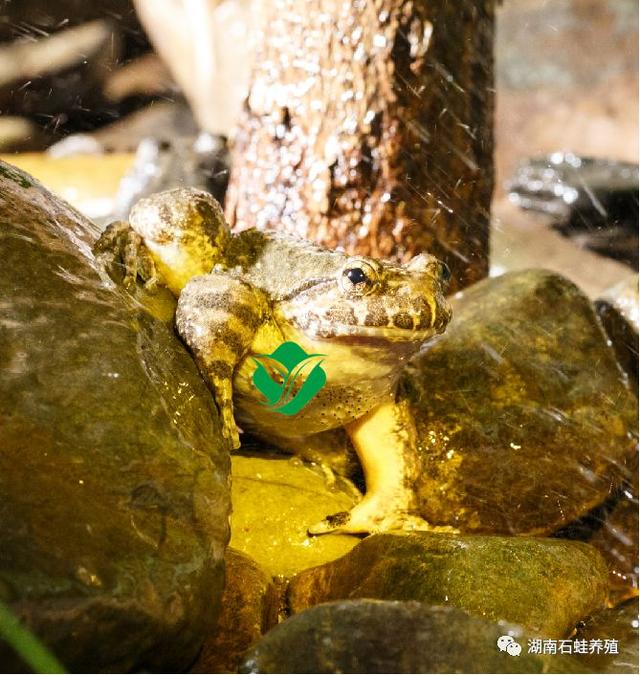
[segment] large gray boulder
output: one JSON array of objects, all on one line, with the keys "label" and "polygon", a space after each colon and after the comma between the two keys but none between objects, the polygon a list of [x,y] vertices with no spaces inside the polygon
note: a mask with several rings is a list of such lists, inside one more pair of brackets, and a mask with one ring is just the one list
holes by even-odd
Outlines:
[{"label": "large gray boulder", "polygon": [[[171,325],[158,320],[96,271],[90,251],[96,228],[17,168],[0,162],[0,486],[0,596],[20,619],[50,647],[67,669],[80,671],[187,668],[217,617],[223,582],[223,555],[229,535],[229,456],[222,444],[215,405],[191,358],[173,333]],[[0,642],[0,664],[7,670],[25,668],[8,645]]]}]

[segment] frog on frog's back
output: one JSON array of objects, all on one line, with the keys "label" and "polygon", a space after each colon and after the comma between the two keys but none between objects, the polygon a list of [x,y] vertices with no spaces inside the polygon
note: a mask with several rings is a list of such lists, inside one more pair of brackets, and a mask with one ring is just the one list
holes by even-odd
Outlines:
[{"label": "frog on frog's back", "polygon": [[[237,448],[239,441],[233,413],[242,428],[280,447],[320,459],[333,434],[348,434],[362,464],[367,485],[366,497],[348,513],[331,516],[309,530],[315,533],[331,531],[365,532],[426,525],[415,516],[416,505],[412,487],[420,469],[413,424],[404,401],[396,402],[396,385],[404,362],[428,338],[444,330],[451,316],[443,292],[447,268],[430,255],[420,255],[403,265],[327,250],[283,234],[248,230],[232,236],[216,201],[206,193],[191,189],[177,189],[141,200],[131,212],[131,227],[118,223],[107,230],[96,247],[98,257],[112,254],[114,248],[137,249],[136,260],[126,259],[127,270],[143,270],[148,284],[163,283],[178,297],[176,326],[210,384],[223,421],[224,432]],[[296,342],[307,354],[323,354],[322,367],[327,376],[325,386],[301,411],[290,417],[269,410],[251,380],[255,367],[254,354],[269,354],[286,341]]]}]

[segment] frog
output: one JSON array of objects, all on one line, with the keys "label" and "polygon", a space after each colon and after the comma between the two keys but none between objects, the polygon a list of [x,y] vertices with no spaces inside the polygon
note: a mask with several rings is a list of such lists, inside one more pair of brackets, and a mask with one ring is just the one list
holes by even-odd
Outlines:
[{"label": "frog", "polygon": [[[450,274],[446,264],[426,252],[401,263],[327,249],[285,233],[250,228],[231,233],[220,204],[208,193],[194,188],[176,188],[138,200],[126,220],[108,226],[93,249],[102,269],[120,268],[124,286],[141,285],[151,293],[164,286],[177,298],[174,328],[192,354],[213,395],[222,423],[222,433],[233,450],[241,446],[238,428],[277,448],[319,462],[346,443],[354,450],[363,470],[366,494],[348,511],[332,514],[307,528],[310,535],[331,533],[367,534],[395,530],[451,530],[425,522],[420,516],[414,486],[422,470],[416,431],[407,400],[397,393],[402,367],[431,339],[444,332],[452,316],[445,294]],[[253,383],[257,355],[271,354],[284,343],[294,343],[307,354],[321,354],[326,383],[305,406],[294,415],[286,416],[265,406],[264,396]]]}]

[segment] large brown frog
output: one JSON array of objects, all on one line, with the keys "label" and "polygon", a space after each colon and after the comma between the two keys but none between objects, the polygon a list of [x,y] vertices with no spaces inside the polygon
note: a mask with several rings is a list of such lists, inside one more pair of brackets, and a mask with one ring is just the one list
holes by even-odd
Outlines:
[{"label": "large brown frog", "polygon": [[[129,224],[119,223],[109,227],[96,246],[96,255],[104,264],[113,265],[114,259],[124,260],[127,283],[141,277],[147,286],[166,285],[178,299],[175,323],[179,334],[189,347],[212,390],[222,418],[225,436],[238,448],[240,439],[236,425],[273,444],[319,461],[348,435],[361,463],[367,488],[365,497],[348,513],[335,514],[308,529],[313,535],[333,531],[357,533],[430,527],[418,517],[413,487],[420,470],[414,425],[405,402],[396,398],[397,383],[404,363],[428,339],[444,330],[452,315],[443,293],[449,275],[446,266],[430,255],[420,255],[403,265],[327,250],[282,234],[249,230],[231,235],[218,203],[206,193],[192,189],[177,189],[142,200],[132,209]],[[326,383],[297,414],[285,415],[265,405],[265,397],[254,384],[257,355],[270,355],[285,343],[295,343],[306,354],[321,355]],[[277,383],[280,374],[272,370],[271,375]]]}]

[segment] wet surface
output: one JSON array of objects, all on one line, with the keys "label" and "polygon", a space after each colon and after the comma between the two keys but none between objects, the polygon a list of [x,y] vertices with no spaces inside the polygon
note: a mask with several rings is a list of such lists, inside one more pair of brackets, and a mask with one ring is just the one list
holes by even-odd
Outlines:
[{"label": "wet surface", "polygon": [[[135,667],[185,667],[196,654],[203,630],[215,619],[223,581],[222,557],[228,537],[228,459],[220,438],[215,408],[191,358],[168,326],[153,317],[97,273],[89,250],[98,229],[16,168],[0,162],[0,246],[3,262],[0,271],[1,318],[0,323],[0,527],[0,598],[73,670],[128,670]],[[9,670],[20,667],[2,642],[0,661]]]},{"label": "wet surface", "polygon": [[332,0],[312,9],[315,18],[303,17],[297,2],[278,0],[265,7],[265,22],[271,27],[258,52],[249,97],[232,150],[233,166],[226,209],[232,227],[277,228],[330,247],[343,246],[348,252],[404,259],[425,250],[445,260],[453,272],[452,288],[462,288],[487,274],[488,212],[493,184],[492,157],[493,65],[491,55],[494,1],[425,4],[401,0],[382,3],[346,3]]},{"label": "wet surface", "polygon": [[454,318],[447,332],[409,366],[404,381],[412,404],[424,458],[421,482],[422,515],[433,524],[452,524],[467,532],[520,533],[549,533],[599,505],[628,473],[625,463],[635,454],[637,404],[587,298],[567,280],[542,270],[507,274],[478,284],[452,300]]},{"label": "wet surface", "polygon": [[303,465],[301,461],[292,459],[233,456],[232,461],[232,491],[233,511],[231,525],[231,546],[253,558],[268,574],[288,577],[303,569],[341,556],[358,543],[359,539],[353,536],[332,534],[314,538],[307,534],[307,528],[333,513],[350,509],[354,502],[353,492],[329,488],[321,471]]}]

